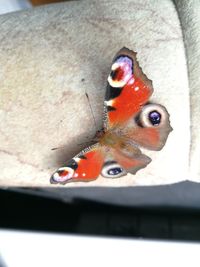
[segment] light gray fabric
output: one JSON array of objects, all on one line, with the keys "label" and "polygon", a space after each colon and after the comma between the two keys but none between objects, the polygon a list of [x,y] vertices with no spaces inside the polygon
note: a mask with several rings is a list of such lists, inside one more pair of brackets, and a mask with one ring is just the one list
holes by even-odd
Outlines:
[{"label": "light gray fabric", "polygon": [[[2,173],[0,181],[0,185],[33,186],[49,186],[49,178],[52,172],[81,150],[102,125],[103,101],[105,93],[107,77],[113,56],[121,47],[125,46],[138,52],[138,59],[144,71],[153,82],[155,91],[150,101],[165,105],[170,114],[171,125],[174,129],[170,135],[164,148],[160,152],[143,151],[152,158],[151,164],[134,175],[129,174],[125,177],[115,180],[99,177],[96,181],[88,183],[71,183],[66,187],[93,186],[126,186],[168,184],[188,179],[190,137],[189,104],[189,93],[186,63],[182,33],[175,7],[172,1],[135,1],[131,0],[123,1],[94,1],[86,0],[37,8],[33,10],[6,15],[0,17],[1,32],[0,61],[3,66],[0,71],[1,93],[1,103],[0,124],[1,128],[0,141],[1,145],[0,149],[1,157],[0,166]],[[89,96],[97,127],[95,128],[89,104],[85,95],[86,90]],[[50,150],[55,147],[60,147],[56,150]]]},{"label": "light gray fabric", "polygon": [[199,124],[200,112],[200,53],[200,1],[198,0],[175,0],[175,2],[181,23],[184,41],[187,60],[188,71],[189,77],[190,95],[191,119],[191,136],[190,159],[190,179],[196,181],[200,182],[200,128]]},{"label": "light gray fabric", "polygon": [[[179,184],[163,186],[164,184],[187,180],[199,180],[199,146],[198,142],[199,130],[198,124],[199,104],[199,35],[198,30],[200,1],[174,1],[154,1],[91,1],[85,1],[46,6],[29,11],[2,16],[0,18],[1,31],[0,60],[2,67],[0,71],[1,92],[0,105],[0,166],[1,170],[0,185],[9,186],[45,187],[45,191],[40,188],[39,193],[60,198],[66,201],[77,199],[86,199],[108,203],[126,205],[161,205],[199,207],[200,186],[194,183],[186,182]],[[153,160],[149,166],[136,175],[114,180],[100,178],[94,182],[86,184],[70,184],[62,188],[56,188],[49,185],[49,177],[52,171],[80,150],[96,131],[85,93],[88,93],[98,128],[102,126],[102,110],[107,76],[112,57],[123,45],[137,51],[140,64],[149,78],[153,80],[155,90],[152,100],[167,107],[174,130],[170,135],[165,147],[161,152],[146,152]],[[157,185],[163,185],[154,187],[134,187],[138,185]],[[50,150],[54,147],[62,147],[57,150]],[[190,80],[188,85],[188,72]]]}]

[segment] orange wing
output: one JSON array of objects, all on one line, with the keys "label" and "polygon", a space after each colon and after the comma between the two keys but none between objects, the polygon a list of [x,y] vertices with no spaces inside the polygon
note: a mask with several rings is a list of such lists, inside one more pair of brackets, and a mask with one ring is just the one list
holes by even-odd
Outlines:
[{"label": "orange wing", "polygon": [[104,148],[102,147],[98,144],[94,145],[94,146],[87,148],[81,152],[67,163],[66,166],[59,168],[51,177],[50,182],[55,184],[59,183],[61,184],[65,184],[69,182],[82,181],[86,182],[88,181],[95,180],[99,175],[101,171],[104,162],[105,156]]},{"label": "orange wing", "polygon": [[115,56],[111,68],[111,72],[108,78],[108,84],[105,99],[105,108],[106,116],[105,127],[106,129],[111,128],[115,125],[120,125],[125,123],[129,119],[140,111],[142,106],[148,101],[153,91],[152,83],[142,71],[136,59],[136,53],[126,48],[122,48]]}]

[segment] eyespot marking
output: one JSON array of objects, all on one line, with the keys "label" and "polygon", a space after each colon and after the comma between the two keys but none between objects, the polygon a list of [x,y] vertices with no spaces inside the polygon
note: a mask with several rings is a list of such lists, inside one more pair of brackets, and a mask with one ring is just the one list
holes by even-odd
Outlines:
[{"label": "eyespot marking", "polygon": [[149,115],[149,119],[153,126],[154,125],[159,125],[161,121],[162,117],[162,116],[158,111],[154,110],[150,112]]},{"label": "eyespot marking", "polygon": [[110,169],[107,171],[108,175],[114,175],[115,176],[121,173],[122,171],[123,173],[123,169],[120,167],[116,167],[111,169]]},{"label": "eyespot marking", "polygon": [[124,87],[127,82],[129,81],[132,76],[133,72],[133,64],[132,59],[127,56],[121,56],[117,58],[111,68],[111,72],[108,78],[108,81],[109,85],[115,88]]},{"label": "eyespot marking", "polygon": [[149,104],[145,106],[144,106],[140,114],[139,113],[136,119],[138,126],[145,127],[158,127],[167,123],[168,121],[169,123],[169,115],[164,107],[158,104]]},{"label": "eyespot marking", "polygon": [[113,161],[109,161],[105,163],[102,169],[101,174],[103,177],[108,178],[118,178],[127,174],[127,173],[117,162]]},{"label": "eyespot marking", "polygon": [[73,171],[75,170],[69,167],[61,167],[63,168],[59,168],[51,177],[50,182],[53,183],[65,183],[69,180],[72,179],[73,176],[75,171]]}]

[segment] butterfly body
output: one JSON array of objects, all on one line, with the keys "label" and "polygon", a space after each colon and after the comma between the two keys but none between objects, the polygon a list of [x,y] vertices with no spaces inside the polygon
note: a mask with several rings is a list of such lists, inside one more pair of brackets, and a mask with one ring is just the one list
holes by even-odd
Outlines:
[{"label": "butterfly body", "polygon": [[122,134],[117,131],[114,130],[116,129],[113,129],[106,131],[99,139],[98,141],[100,144],[108,147],[115,148],[115,149],[119,147],[119,148],[123,145],[123,141],[125,138],[126,137],[122,135]]},{"label": "butterfly body", "polygon": [[170,125],[168,111],[162,106],[148,103],[150,97],[153,92],[152,83],[142,71],[136,59],[136,53],[126,48],[122,48],[114,57],[108,81],[104,104],[104,126],[102,130],[97,132],[96,136],[97,142],[90,147],[86,148],[68,162],[65,166],[58,169],[51,177],[50,182],[64,184],[75,181],[90,181],[96,179],[100,174],[107,178],[117,178],[130,173],[135,174],[138,170],[147,166],[152,160],[141,152],[140,147],[142,147],[153,150],[161,150],[167,139],[168,135],[172,129]]}]

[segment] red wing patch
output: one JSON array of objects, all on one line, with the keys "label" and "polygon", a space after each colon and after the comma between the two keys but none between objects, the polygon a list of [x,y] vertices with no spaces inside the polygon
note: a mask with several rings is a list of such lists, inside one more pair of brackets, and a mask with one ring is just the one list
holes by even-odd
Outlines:
[{"label": "red wing patch", "polygon": [[104,153],[103,149],[99,146],[96,145],[92,150],[85,149],[88,151],[86,152],[82,152],[75,157],[66,164],[66,166],[59,168],[52,176],[50,182],[52,183],[56,183],[65,184],[68,182],[82,181],[86,182],[88,181],[95,180],[99,175],[101,171],[104,161],[105,156]]},{"label": "red wing patch", "polygon": [[153,91],[152,83],[151,82],[142,71],[136,59],[136,53],[126,48],[122,48],[117,54],[114,59],[113,63],[111,67],[111,72],[108,78],[108,85],[105,100],[105,104],[107,115],[106,128],[111,128],[115,125],[123,124],[138,112],[139,112],[141,108],[149,99]]},{"label": "red wing patch", "polygon": [[134,174],[139,170],[142,168],[146,167],[151,161],[151,159],[143,154],[135,155],[135,157],[129,157],[125,155],[119,151],[115,150],[113,154],[116,161],[128,172]]},{"label": "red wing patch", "polygon": [[134,140],[137,144],[143,147],[154,150],[159,150],[160,144],[160,135],[159,130],[158,128],[154,128],[150,127],[152,128],[136,128],[129,132],[129,137]]},{"label": "red wing patch", "polygon": [[118,124],[122,124],[124,123],[133,116],[141,110],[141,106],[143,106],[148,100],[151,95],[151,92],[139,78],[134,78],[134,75],[133,78],[129,80],[129,82],[124,86],[122,91],[120,95],[114,99],[107,102],[112,108],[109,110],[108,108],[108,114],[109,124],[111,125]]},{"label": "red wing patch", "polygon": [[169,133],[172,129],[170,128],[166,129],[166,130],[162,128],[156,128],[150,127],[152,128],[137,128],[130,131],[129,130],[128,136],[138,144],[138,145],[151,150],[161,150],[165,143]]}]

